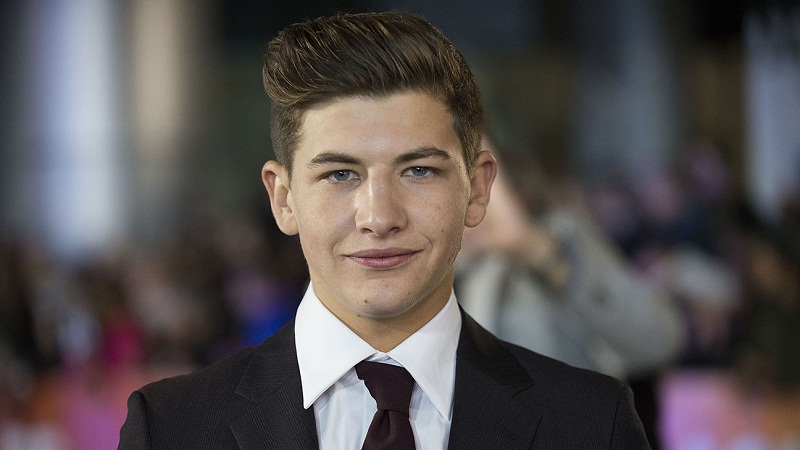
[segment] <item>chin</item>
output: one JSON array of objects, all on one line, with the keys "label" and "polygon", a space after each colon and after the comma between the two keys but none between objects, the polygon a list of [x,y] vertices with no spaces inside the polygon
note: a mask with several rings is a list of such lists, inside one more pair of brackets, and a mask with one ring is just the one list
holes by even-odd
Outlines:
[{"label": "chin", "polygon": [[375,295],[367,297],[372,299],[366,301],[364,314],[370,317],[388,319],[402,315],[412,309],[415,304],[408,302],[408,298],[389,298],[381,297],[379,293]]}]

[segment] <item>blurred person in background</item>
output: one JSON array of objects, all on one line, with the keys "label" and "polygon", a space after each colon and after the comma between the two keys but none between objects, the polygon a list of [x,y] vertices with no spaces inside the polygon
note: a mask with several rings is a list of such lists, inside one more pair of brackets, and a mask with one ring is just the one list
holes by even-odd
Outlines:
[{"label": "blurred person in background", "polygon": [[0,238],[0,449],[13,439],[12,434],[18,435],[36,419],[34,410],[35,396],[39,377],[51,369],[56,362],[42,349],[36,334],[36,326],[34,313],[32,309],[34,296],[29,250],[25,245]]},{"label": "blurred person in background", "polygon": [[667,294],[648,285],[599,227],[594,224],[588,213],[573,196],[563,195],[572,188],[557,189],[529,155],[507,148],[501,148],[485,136],[482,145],[498,154],[499,169],[486,217],[480,225],[465,231],[456,280],[456,294],[467,312],[488,329],[503,339],[576,366],[590,369],[631,381],[643,382],[642,389],[635,393],[639,412],[649,432],[651,445],[656,446],[655,418],[656,410],[652,379],[680,356],[685,342],[685,331],[679,309]]},{"label": "blurred person in background", "polygon": [[[738,244],[735,239],[731,176],[718,148],[707,139],[692,139],[682,149],[675,163],[620,177],[612,187],[617,190],[617,197],[628,197],[626,214],[629,218],[625,232],[611,234],[622,246],[635,271],[650,284],[669,294],[681,312],[686,328],[687,341],[675,364],[685,368],[721,368],[730,366],[733,346],[742,312],[741,285],[735,255]],[[613,210],[603,210],[595,190],[589,193],[591,206],[602,224],[614,226]]]},{"label": "blurred person in background", "polygon": [[[682,350],[685,338],[683,325],[678,308],[664,292],[649,286],[581,206],[557,201],[541,170],[529,156],[499,150],[500,169],[486,219],[479,226],[466,231],[459,263],[458,289],[462,303],[480,322],[506,339],[578,366],[625,378],[638,375],[671,364]],[[483,146],[497,151],[497,147],[486,138]]]},{"label": "blurred person in background", "polygon": [[746,275],[750,300],[748,319],[745,327],[739,356],[751,385],[761,390],[782,391],[800,390],[800,238],[786,230],[761,229],[752,232],[747,243],[749,258]]},{"label": "blurred person in background", "polygon": [[298,242],[280,232],[271,216],[258,221],[228,220],[220,226],[215,239],[222,260],[227,268],[221,281],[226,305],[231,314],[237,333],[237,348],[257,344],[273,334],[292,319],[308,283],[307,269]]}]

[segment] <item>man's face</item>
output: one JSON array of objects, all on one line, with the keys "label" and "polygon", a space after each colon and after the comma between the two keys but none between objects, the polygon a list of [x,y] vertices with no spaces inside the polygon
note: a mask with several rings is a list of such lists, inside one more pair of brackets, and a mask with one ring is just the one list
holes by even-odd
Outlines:
[{"label": "man's face", "polygon": [[305,112],[290,185],[284,169],[272,161],[265,166],[264,176],[278,225],[288,234],[299,233],[314,289],[323,304],[348,326],[356,328],[365,321],[386,323],[418,328],[435,315],[449,298],[453,280],[453,267],[465,225],[474,226],[481,220],[494,174],[494,162],[490,155],[479,157],[476,177],[471,178],[466,174],[460,141],[453,128],[451,115],[442,102],[429,95],[415,92],[406,92],[378,99],[359,97],[343,98]]}]

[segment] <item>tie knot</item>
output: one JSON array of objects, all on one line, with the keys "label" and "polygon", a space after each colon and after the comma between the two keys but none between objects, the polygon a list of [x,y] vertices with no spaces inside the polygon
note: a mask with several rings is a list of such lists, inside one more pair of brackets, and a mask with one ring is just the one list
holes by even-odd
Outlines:
[{"label": "tie knot", "polygon": [[385,410],[398,411],[407,416],[409,415],[409,405],[415,381],[411,375],[403,367],[387,364],[368,361],[362,361],[355,366],[358,377],[363,380],[370,393],[375,400],[379,410]]}]

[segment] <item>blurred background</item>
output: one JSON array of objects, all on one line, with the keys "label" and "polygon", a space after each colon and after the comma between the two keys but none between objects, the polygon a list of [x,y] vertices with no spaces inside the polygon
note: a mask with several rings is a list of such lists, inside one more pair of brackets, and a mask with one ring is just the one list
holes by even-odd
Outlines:
[{"label": "blurred background", "polygon": [[495,140],[515,150],[508,158],[529,158],[585,212],[643,281],[667,294],[680,312],[684,344],[671,360],[651,372],[652,410],[640,411],[649,423],[654,449],[745,449],[800,448],[800,5],[789,1],[741,0],[460,0],[402,1],[44,0],[0,5],[0,396],[0,449],[116,448],[128,393],[148,381],[198,368],[265,338],[292,317],[307,280],[297,240],[280,235],[272,220],[259,169],[271,155],[268,125],[269,104],[260,81],[262,47],[281,28],[296,21],[340,11],[407,9],[420,13],[446,33],[467,58],[480,82]]}]

